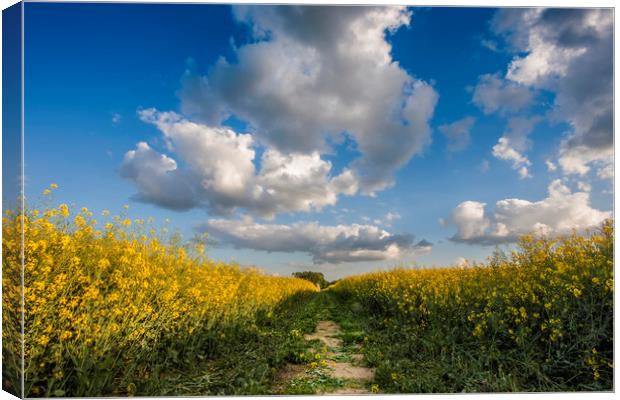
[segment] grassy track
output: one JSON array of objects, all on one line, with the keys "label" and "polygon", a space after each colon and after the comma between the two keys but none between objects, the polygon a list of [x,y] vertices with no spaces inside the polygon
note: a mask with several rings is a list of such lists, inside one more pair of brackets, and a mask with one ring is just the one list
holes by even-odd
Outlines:
[{"label": "grassy track", "polygon": [[[361,353],[364,334],[352,330],[349,323],[346,330],[335,321],[336,316],[340,316],[335,296],[328,292],[313,294],[313,302],[320,307],[320,320],[317,325],[314,333],[304,335],[308,348],[299,355],[304,364],[287,363],[277,376],[272,394],[365,394],[376,392],[376,388],[372,384],[375,371],[367,366]],[[339,322],[345,319],[338,318]]]}]

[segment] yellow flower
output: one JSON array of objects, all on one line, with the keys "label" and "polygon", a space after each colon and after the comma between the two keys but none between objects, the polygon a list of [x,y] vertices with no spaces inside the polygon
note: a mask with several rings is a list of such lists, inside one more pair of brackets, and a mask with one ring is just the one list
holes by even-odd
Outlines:
[{"label": "yellow flower", "polygon": [[62,204],[59,206],[60,214],[64,217],[68,217],[69,215],[69,209],[67,205],[66,204]]},{"label": "yellow flower", "polygon": [[37,341],[37,342],[39,345],[44,346],[48,344],[50,339],[49,338],[49,337],[45,335],[41,335]]},{"label": "yellow flower", "polygon": [[74,220],[75,225],[78,227],[82,227],[86,225],[86,221],[85,220],[81,215],[77,215]]}]

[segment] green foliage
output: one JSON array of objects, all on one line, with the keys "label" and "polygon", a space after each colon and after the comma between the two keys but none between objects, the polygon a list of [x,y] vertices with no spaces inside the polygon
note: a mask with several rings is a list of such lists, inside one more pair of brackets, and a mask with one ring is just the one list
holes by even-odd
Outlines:
[{"label": "green foliage", "polygon": [[313,394],[332,391],[332,390],[343,387],[345,383],[343,379],[336,378],[332,377],[324,371],[316,369],[307,374],[307,375],[292,381],[287,387],[286,394],[294,395]]},{"label": "green foliage", "polygon": [[295,277],[307,280],[317,285],[322,289],[328,287],[329,283],[321,272],[306,271],[302,272],[294,272],[292,275]]},{"label": "green foliage", "polygon": [[262,395],[269,394],[275,373],[287,362],[298,363],[299,354],[304,352],[309,345],[303,338],[303,334],[312,332],[318,321],[324,313],[320,298],[309,293],[300,293],[282,301],[273,313],[262,313],[254,324],[231,326],[211,350],[211,356],[197,363],[193,360],[181,361],[173,368],[168,367],[160,372],[160,379],[147,380],[143,386],[137,388],[136,395],[178,395],[193,396],[216,395]]}]

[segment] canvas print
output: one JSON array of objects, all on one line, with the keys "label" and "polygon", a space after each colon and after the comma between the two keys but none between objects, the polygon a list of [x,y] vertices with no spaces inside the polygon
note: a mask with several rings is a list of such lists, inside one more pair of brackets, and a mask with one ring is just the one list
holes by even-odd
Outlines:
[{"label": "canvas print", "polygon": [[614,244],[613,52],[614,12],[612,8],[467,7],[102,3],[22,2],[3,10],[2,389],[18,397],[285,395],[357,395],[506,392],[613,392]]}]

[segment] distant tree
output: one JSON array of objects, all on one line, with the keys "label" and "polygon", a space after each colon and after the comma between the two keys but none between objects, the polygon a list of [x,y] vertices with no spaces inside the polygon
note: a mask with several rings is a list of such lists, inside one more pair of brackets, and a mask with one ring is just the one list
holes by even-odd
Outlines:
[{"label": "distant tree", "polygon": [[324,277],[323,273],[310,271],[306,271],[302,272],[294,272],[292,275],[295,277],[307,280],[317,285],[321,288],[327,287],[329,283]]}]

